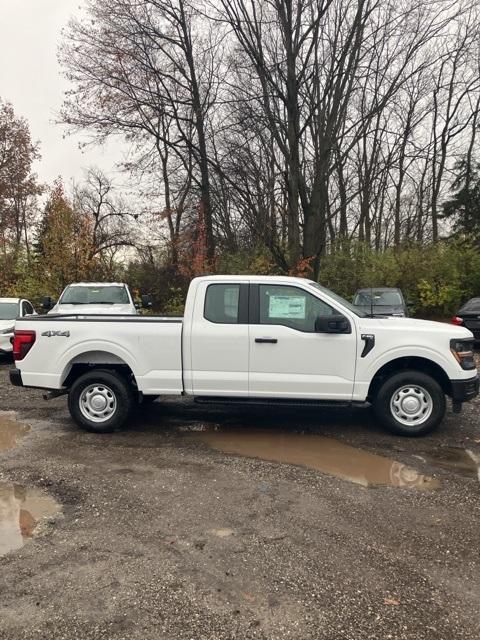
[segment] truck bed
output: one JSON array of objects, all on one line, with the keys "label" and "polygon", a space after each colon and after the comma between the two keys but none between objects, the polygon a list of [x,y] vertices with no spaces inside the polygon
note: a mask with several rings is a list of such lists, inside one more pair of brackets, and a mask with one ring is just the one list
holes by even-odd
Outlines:
[{"label": "truck bed", "polygon": [[[61,390],[72,367],[80,365],[115,365],[122,364],[130,368],[140,391],[146,394],[179,394],[183,391],[182,376],[182,338],[183,318],[159,316],[121,316],[82,314],[73,315],[53,315],[32,317],[16,320],[16,330],[26,329],[36,331],[35,343],[28,354],[28,368],[22,372],[23,385]],[[22,360],[17,365],[22,371]]]}]

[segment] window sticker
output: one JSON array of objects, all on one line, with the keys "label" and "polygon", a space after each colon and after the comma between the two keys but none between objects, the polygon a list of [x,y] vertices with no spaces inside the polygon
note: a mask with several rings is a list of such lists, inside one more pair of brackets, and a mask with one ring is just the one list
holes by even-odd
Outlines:
[{"label": "window sticker", "polygon": [[269,295],[269,318],[298,319],[306,319],[306,298],[301,296]]}]

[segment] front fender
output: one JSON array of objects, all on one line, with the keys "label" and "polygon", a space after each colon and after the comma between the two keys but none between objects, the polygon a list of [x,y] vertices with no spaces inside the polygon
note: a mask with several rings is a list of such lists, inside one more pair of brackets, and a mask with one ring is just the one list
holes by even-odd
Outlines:
[{"label": "front fender", "polygon": [[421,358],[431,361],[440,367],[450,379],[461,376],[462,369],[457,364],[453,357],[449,352],[444,355],[438,351],[424,346],[399,346],[387,350],[375,357],[375,351],[371,351],[372,358],[366,358],[364,364],[360,361],[358,374],[358,379],[364,381],[370,381],[383,366],[394,360],[411,357]]},{"label": "front fender", "polygon": [[381,368],[395,360],[405,358],[420,358],[432,363],[440,368],[445,374],[448,379],[463,379],[471,376],[471,372],[463,371],[453,358],[447,351],[445,354],[427,346],[418,346],[402,345],[385,350],[380,350],[377,356],[374,349],[366,358],[358,358],[357,363],[355,382],[352,400],[357,401],[365,401],[368,396],[370,385],[375,376]]}]

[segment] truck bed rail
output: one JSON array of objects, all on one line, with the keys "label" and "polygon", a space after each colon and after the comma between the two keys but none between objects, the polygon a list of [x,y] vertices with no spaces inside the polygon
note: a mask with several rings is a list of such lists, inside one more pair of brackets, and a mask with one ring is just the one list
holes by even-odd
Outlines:
[{"label": "truck bed rail", "polygon": [[179,323],[183,323],[183,317],[155,316],[140,316],[126,315],[104,314],[54,314],[48,315],[29,316],[24,318],[17,318],[16,322],[26,321],[30,322],[55,321],[73,321],[96,322],[100,321],[105,322],[154,322]]}]

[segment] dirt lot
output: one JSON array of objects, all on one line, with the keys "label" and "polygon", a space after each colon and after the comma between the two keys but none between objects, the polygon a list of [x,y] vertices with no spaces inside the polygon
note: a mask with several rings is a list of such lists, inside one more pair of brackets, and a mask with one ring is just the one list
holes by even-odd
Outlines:
[{"label": "dirt lot", "polygon": [[[16,446],[0,454],[0,483],[44,490],[61,505],[61,512],[42,522],[24,547],[0,558],[0,639],[144,639],[198,640],[263,638],[268,639],[478,639],[480,632],[480,487],[476,466],[465,462],[464,448],[480,460],[479,401],[465,407],[461,416],[449,415],[439,432],[422,439],[402,439],[385,434],[368,411],[251,410],[198,406],[190,402],[158,402],[140,409],[129,431],[105,436],[90,435],[75,428],[69,418],[64,397],[44,403],[39,392],[13,388],[7,383],[7,365],[0,366],[0,410],[17,412],[17,419],[31,428],[20,435]],[[303,434],[308,452],[312,434],[331,437],[356,448],[384,456],[438,480],[439,488],[420,490],[414,486],[365,486],[305,467],[223,453],[192,437],[192,433],[216,426],[228,433],[242,434],[244,428],[258,429],[274,443],[287,432]],[[347,466],[355,457],[352,449],[344,448]],[[29,534],[24,512],[23,534]]]}]

